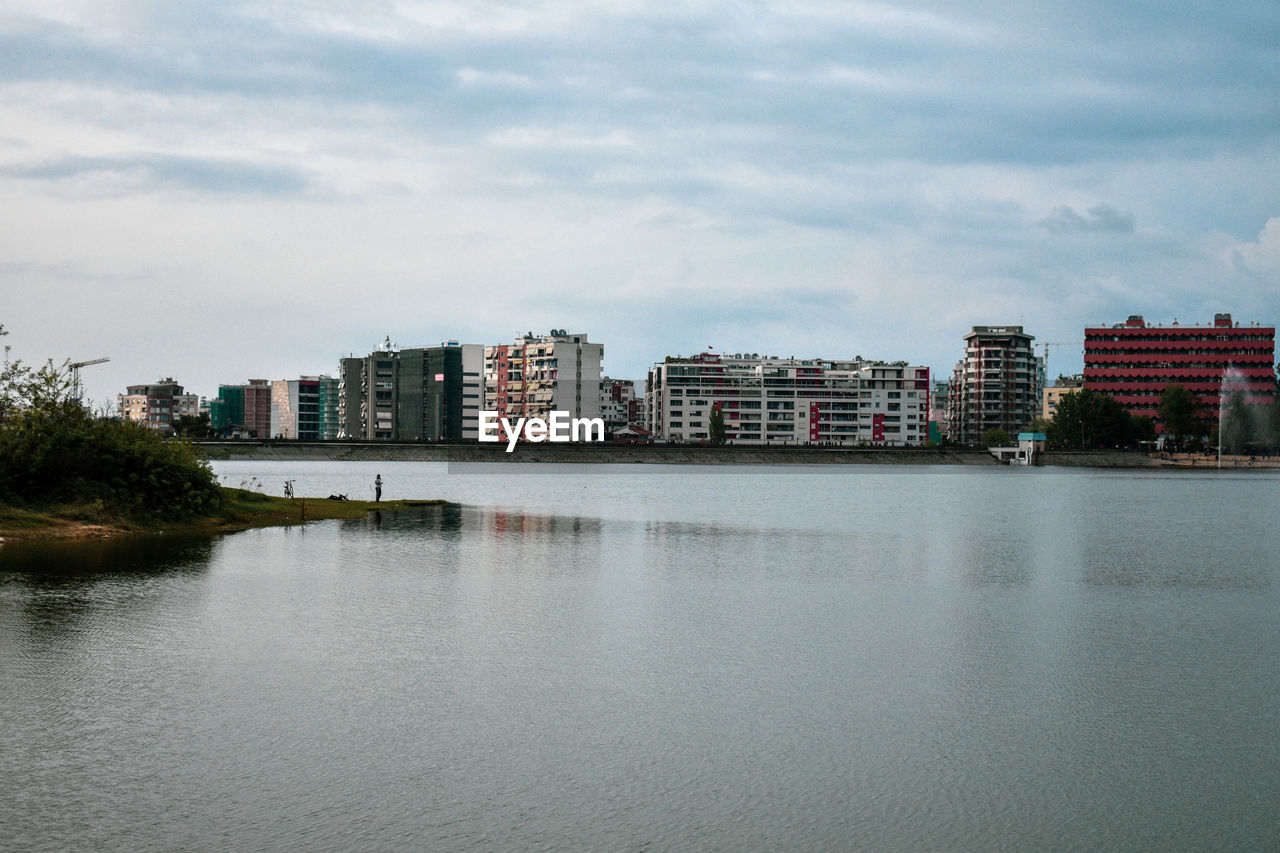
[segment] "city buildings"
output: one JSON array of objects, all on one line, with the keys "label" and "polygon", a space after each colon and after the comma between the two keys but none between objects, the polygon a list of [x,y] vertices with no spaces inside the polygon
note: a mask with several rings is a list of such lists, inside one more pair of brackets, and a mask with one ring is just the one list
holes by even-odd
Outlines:
[{"label": "city buildings", "polygon": [[1084,380],[1082,374],[1069,377],[1060,376],[1054,385],[1042,388],[1042,398],[1041,417],[1050,421],[1056,413],[1058,404],[1065,394],[1077,392],[1084,387]]},{"label": "city buildings", "polygon": [[[1106,327],[1085,328],[1084,388],[1114,397],[1132,414],[1157,419],[1161,395],[1170,384],[1183,385],[1208,411],[1217,412],[1224,387],[1227,393],[1241,391],[1248,404],[1266,404],[1274,401],[1275,327],[1255,324],[1244,326],[1233,322],[1231,313],[1216,314],[1212,325],[1196,326],[1156,326],[1147,324],[1141,315],[1130,316],[1126,322]],[[1157,430],[1163,432],[1163,425],[1157,422]]]},{"label": "city buildings", "polygon": [[649,370],[644,397],[647,428],[665,441],[709,441],[711,412],[718,408],[725,422],[725,440],[737,444],[922,445],[928,438],[927,422],[931,384],[929,368],[896,363],[765,357],[754,354],[723,355],[705,352],[691,357],[669,357]]},{"label": "city buildings", "polygon": [[217,398],[210,402],[210,427],[219,434],[242,434],[249,437],[268,438],[272,436],[272,383],[264,379],[251,379],[241,385],[220,385]]},{"label": "city buildings", "polygon": [[185,394],[183,386],[176,383],[172,377],[167,377],[154,384],[127,386],[127,394],[117,395],[117,412],[121,419],[141,423],[159,432],[168,433],[172,431],[174,422],[182,416],[198,417],[200,408],[199,396],[195,394]]},{"label": "city buildings", "polygon": [[336,394],[341,437],[350,438],[411,441],[428,440],[478,440],[479,409],[483,396],[482,379],[484,347],[477,344],[460,344],[453,340],[436,347],[396,348],[388,338],[379,349],[365,357],[348,357],[340,360]]},{"label": "city buildings", "polygon": [[977,444],[986,430],[999,429],[1013,437],[1040,414],[1040,365],[1032,347],[1033,336],[1025,333],[1022,326],[974,326],[966,337],[965,357],[955,366],[949,388],[948,419],[951,438],[961,444]]},{"label": "city buildings", "polygon": [[278,380],[272,383],[272,406],[270,435],[274,437],[308,440],[336,438],[338,430],[336,419],[337,379],[327,376],[304,376],[294,380]]},{"label": "city buildings", "polygon": [[552,411],[567,411],[571,417],[590,418],[601,417],[601,392],[603,344],[588,341],[588,335],[560,329],[542,337],[527,333],[510,344],[487,346],[484,351],[484,410],[497,412],[499,417],[534,417],[547,418]]},{"label": "city buildings", "polygon": [[934,381],[930,402],[929,418],[930,430],[930,438],[939,443],[950,437],[947,407],[949,403],[950,387],[949,380]]},{"label": "city buildings", "polygon": [[608,431],[612,433],[631,425],[642,424],[644,415],[641,398],[637,397],[634,381],[603,377],[600,383],[601,415]]}]

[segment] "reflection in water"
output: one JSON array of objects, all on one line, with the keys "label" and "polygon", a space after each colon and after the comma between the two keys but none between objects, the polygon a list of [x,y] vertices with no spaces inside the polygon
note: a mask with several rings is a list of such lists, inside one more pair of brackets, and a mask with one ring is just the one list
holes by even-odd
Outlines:
[{"label": "reflection in water", "polygon": [[213,551],[216,539],[206,536],[133,535],[91,540],[61,540],[6,544],[0,547],[0,579],[25,581],[38,584],[82,581],[100,575],[143,575],[172,571],[187,571],[203,569]]},{"label": "reflection in water", "polygon": [[[1193,509],[1186,483],[1074,472],[989,470],[864,476],[849,467],[821,478],[740,471],[733,486],[710,476],[475,477],[465,504],[426,506],[300,528],[259,530],[186,546],[171,538],[0,549],[0,690],[7,774],[0,774],[0,846],[16,849],[825,849],[1280,848],[1277,800],[1277,533],[1271,480],[1200,484]],[[311,476],[327,487],[354,467],[337,462]],[[437,494],[424,480],[410,493]]]},{"label": "reflection in water", "polygon": [[343,532],[372,531],[381,531],[400,535],[457,538],[462,526],[462,506],[449,502],[448,504],[435,504],[392,511],[375,510],[363,518],[340,519],[337,523]]},{"label": "reflection in water", "polygon": [[136,619],[149,600],[143,592],[154,582],[165,582],[181,576],[197,577],[206,571],[218,541],[206,536],[124,536],[106,539],[72,540],[7,544],[0,548],[0,595],[7,586],[19,591],[21,623],[27,635],[23,642],[38,645],[58,639],[95,619],[98,612],[110,609],[114,619]]}]

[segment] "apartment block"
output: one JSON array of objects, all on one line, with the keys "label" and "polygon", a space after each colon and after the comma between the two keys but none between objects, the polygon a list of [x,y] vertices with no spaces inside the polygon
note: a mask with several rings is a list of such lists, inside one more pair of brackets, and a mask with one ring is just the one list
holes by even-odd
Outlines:
[{"label": "apartment block", "polygon": [[273,382],[271,435],[276,437],[306,440],[319,440],[328,437],[336,437],[336,424],[333,425],[334,436],[327,435],[330,430],[325,411],[327,400],[332,398],[336,406],[337,379],[327,376],[304,376],[294,380],[280,380]]},{"label": "apartment block", "polygon": [[900,362],[762,357],[756,354],[725,355],[704,353],[689,357],[670,357],[650,368],[645,387],[646,428],[664,440],[697,442],[709,440],[711,412],[719,408],[725,423],[727,441],[737,444],[785,445],[808,444],[907,446],[923,444],[928,438],[928,417],[931,385],[929,368]]},{"label": "apartment block", "polygon": [[603,344],[590,342],[587,335],[561,329],[536,337],[531,331],[516,339],[513,343],[486,347],[484,355],[484,409],[498,412],[500,417],[549,417],[551,411],[566,411],[573,417],[592,418],[601,417],[601,392]]},{"label": "apartment block", "polygon": [[[1253,323],[1243,326],[1233,321],[1230,313],[1219,313],[1211,325],[1183,326],[1176,323],[1164,326],[1147,324],[1141,315],[1131,315],[1125,323],[1085,329],[1084,388],[1116,398],[1131,414],[1157,419],[1161,396],[1169,385],[1181,384],[1209,411],[1217,412],[1223,393],[1243,392],[1247,404],[1268,404],[1274,400],[1275,327]],[[1163,425],[1157,422],[1157,431],[1163,431]]]},{"label": "apartment block", "polygon": [[140,423],[159,432],[168,433],[172,431],[174,422],[179,418],[185,416],[197,417],[200,410],[200,398],[194,394],[185,394],[183,386],[176,383],[171,376],[153,384],[127,386],[127,394],[117,395],[117,412],[121,419]]},{"label": "apartment block", "polygon": [[951,438],[962,444],[977,444],[986,430],[1001,429],[1013,437],[1039,415],[1041,406],[1041,367],[1032,347],[1033,336],[1025,333],[1022,326],[974,326],[965,339],[965,356],[954,368],[949,388],[948,421]]},{"label": "apartment block", "polygon": [[340,360],[336,397],[342,437],[379,440],[421,441],[477,439],[479,413],[482,396],[483,346],[449,341],[437,347],[396,348],[388,338],[379,349],[365,357],[349,357]]},{"label": "apartment block", "polygon": [[272,404],[273,390],[272,383],[264,379],[250,379],[243,385],[220,385],[217,398],[210,402],[211,427],[218,432],[227,433],[242,431],[251,437],[266,438],[272,436]]},{"label": "apartment block", "polygon": [[625,380],[602,377],[600,384],[601,416],[609,433],[628,426],[642,424],[644,416],[641,398],[637,396],[634,380]]}]

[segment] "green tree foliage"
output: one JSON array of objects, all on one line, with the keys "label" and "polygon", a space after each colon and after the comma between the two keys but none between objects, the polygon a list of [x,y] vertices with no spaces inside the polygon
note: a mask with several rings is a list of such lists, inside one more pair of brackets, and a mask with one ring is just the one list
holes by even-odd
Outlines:
[{"label": "green tree foliage", "polygon": [[1035,417],[1026,426],[1024,431],[1045,434],[1049,428],[1050,420],[1043,417]]},{"label": "green tree foliage", "polygon": [[1176,441],[1182,441],[1203,435],[1205,431],[1202,420],[1203,414],[1197,401],[1185,387],[1179,384],[1168,385],[1161,396],[1158,412],[1159,418],[1164,425],[1165,431]]},{"label": "green tree foliage", "polygon": [[50,362],[36,370],[14,361],[0,377],[0,499],[11,504],[35,507],[100,502],[123,518],[187,518],[207,513],[221,500],[212,470],[188,441],[165,440],[143,425],[94,417],[70,396],[70,381],[65,369]]},{"label": "green tree foliage", "polygon": [[191,439],[200,439],[209,438],[213,436],[210,420],[210,415],[206,412],[197,416],[185,415],[180,416],[173,424],[173,429],[176,435]]},{"label": "green tree foliage", "polygon": [[987,429],[982,433],[980,441],[984,447],[1005,447],[1010,446],[1011,442],[1010,438],[1005,430],[999,428]]},{"label": "green tree foliage", "polygon": [[1062,448],[1125,448],[1137,446],[1138,442],[1154,438],[1154,426],[1146,419],[1133,417],[1118,401],[1108,395],[1095,393],[1088,388],[1063,395],[1048,427],[1047,436],[1052,446]]},{"label": "green tree foliage", "polygon": [[712,445],[724,445],[726,442],[726,432],[724,416],[719,404],[715,404],[712,409],[709,416],[709,440]]}]

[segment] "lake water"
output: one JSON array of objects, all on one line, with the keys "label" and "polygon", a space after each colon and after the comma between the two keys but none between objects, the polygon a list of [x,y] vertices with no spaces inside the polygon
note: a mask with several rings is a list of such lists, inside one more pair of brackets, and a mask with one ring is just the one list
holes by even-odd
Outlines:
[{"label": "lake water", "polygon": [[221,479],[279,494],[289,478],[300,495],[367,497],[376,472],[387,482],[383,498],[447,498],[460,504],[196,540],[169,537],[0,547],[0,848],[14,850],[717,850],[1280,849],[1280,476],[1274,473],[924,467],[717,467],[218,462]]}]

